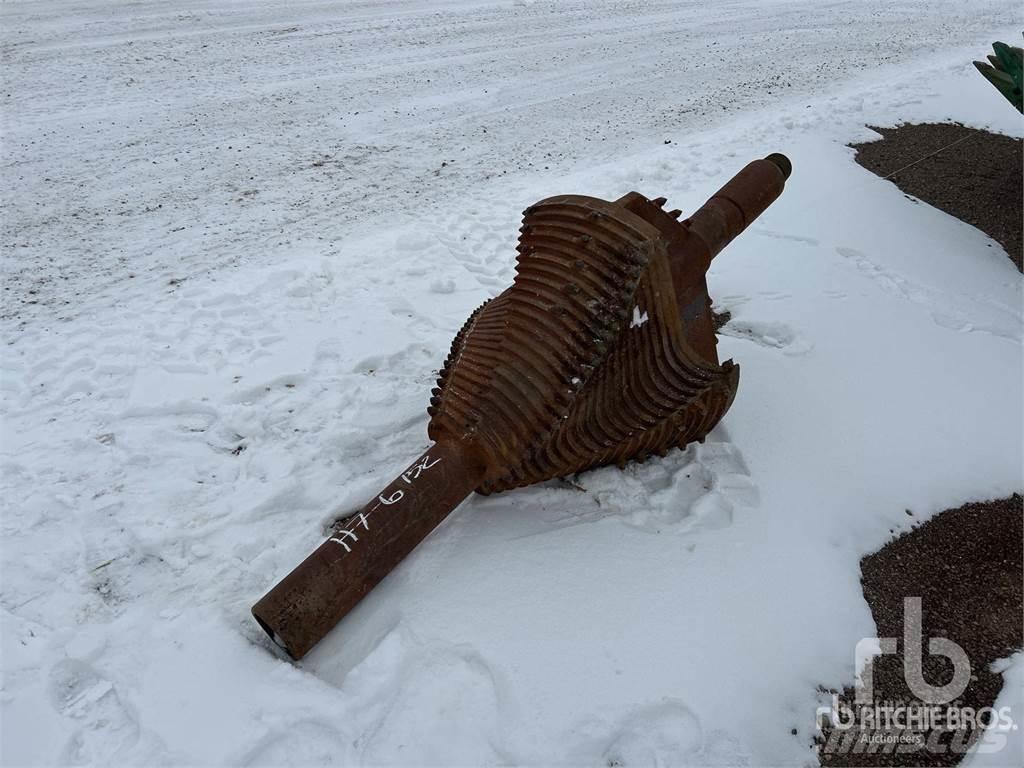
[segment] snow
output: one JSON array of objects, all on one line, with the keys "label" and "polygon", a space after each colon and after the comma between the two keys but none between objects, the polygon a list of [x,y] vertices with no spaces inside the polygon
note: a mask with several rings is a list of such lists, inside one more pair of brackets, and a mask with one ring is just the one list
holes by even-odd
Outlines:
[{"label": "snow", "polygon": [[1020,713],[1024,711],[1024,654],[1016,653],[1012,657],[993,664],[993,671],[1003,673],[1004,685],[992,707],[1000,714],[998,723],[988,728],[982,739],[975,743],[961,765],[965,768],[997,768],[1013,764],[1014,759],[1019,765],[1024,756],[1024,735],[1019,722]]},{"label": "snow", "polygon": [[640,327],[648,321],[649,317],[646,311],[642,312],[639,306],[634,306],[630,326],[631,328]]},{"label": "snow", "polygon": [[[877,634],[859,588],[858,560],[898,531],[951,505],[1015,492],[1022,484],[1021,279],[997,244],[978,231],[905,195],[855,164],[846,143],[875,135],[865,125],[947,117],[1021,136],[1020,118],[970,66],[995,40],[1015,37],[1015,3],[737,2],[707,4],[418,2],[108,4],[104,2],[3,4],[4,298],[0,757],[5,764],[154,765],[811,764],[817,689],[851,682],[857,641]],[[583,193],[611,199],[634,189],[689,212],[750,159],[785,151],[795,168],[784,196],[714,262],[708,281],[718,307],[732,312],[719,349],[743,368],[736,403],[706,443],[641,465],[466,502],[300,664],[287,663],[248,615],[250,605],[320,542],[330,521],[357,508],[426,447],[425,406],[436,370],[465,315],[511,281],[520,210],[551,193]]]}]

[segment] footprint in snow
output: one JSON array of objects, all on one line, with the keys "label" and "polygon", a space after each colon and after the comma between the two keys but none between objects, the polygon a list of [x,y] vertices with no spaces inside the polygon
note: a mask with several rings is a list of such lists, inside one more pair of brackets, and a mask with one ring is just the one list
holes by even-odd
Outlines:
[{"label": "footprint in snow", "polygon": [[[390,614],[383,619],[384,634],[362,638],[366,653],[351,666],[337,663],[325,653],[323,666],[310,666],[310,671],[365,704],[347,722],[359,759],[340,761],[344,764],[492,765],[515,762],[502,746],[503,725],[515,714],[509,693],[511,686],[501,669],[471,646],[421,638]],[[424,718],[424,712],[435,714]]]},{"label": "footprint in snow", "polygon": [[791,242],[798,243],[810,246],[818,246],[821,242],[814,238],[778,232],[772,230],[759,228],[753,230],[756,235],[773,239],[783,240]]},{"label": "footprint in snow", "polygon": [[602,762],[610,768],[626,768],[630,766],[699,766],[706,768],[713,766],[746,766],[750,764],[749,752],[736,738],[722,731],[705,729],[698,715],[679,698],[665,697],[659,702],[643,706],[625,717],[615,730],[615,735],[602,754]]},{"label": "footprint in snow", "polygon": [[518,216],[502,208],[500,214],[496,211],[461,210],[438,223],[433,232],[435,238],[476,282],[494,296],[510,284],[513,272],[519,223]]},{"label": "footprint in snow", "polygon": [[809,353],[813,348],[813,344],[802,337],[788,325],[775,321],[734,320],[733,319],[719,330],[720,335],[751,341],[761,346],[778,349],[788,356],[800,356]]},{"label": "footprint in snow", "polygon": [[98,765],[128,762],[124,755],[139,741],[139,728],[137,722],[124,707],[113,684],[104,678],[86,662],[78,659],[65,659],[54,666],[49,675],[49,688],[52,705],[57,712],[73,721],[76,727],[64,745],[57,763],[68,765],[94,764]]},{"label": "footprint in snow", "polygon": [[[853,248],[839,246],[834,249],[842,257],[850,262],[864,275],[876,283],[883,291],[927,308],[939,307],[930,313],[933,321],[938,326],[956,332],[979,332],[1019,343],[1024,333],[1021,328],[1020,316],[1012,309],[983,298],[960,296],[922,285],[873,261],[865,254]],[[971,319],[980,309],[989,316],[983,321]],[[957,310],[958,305],[963,307],[965,311]]]},{"label": "footprint in snow", "polygon": [[699,758],[703,741],[701,720],[681,699],[665,698],[661,702],[640,708],[626,717],[615,730],[615,734],[603,753],[604,764],[610,767],[677,765],[693,764]]}]

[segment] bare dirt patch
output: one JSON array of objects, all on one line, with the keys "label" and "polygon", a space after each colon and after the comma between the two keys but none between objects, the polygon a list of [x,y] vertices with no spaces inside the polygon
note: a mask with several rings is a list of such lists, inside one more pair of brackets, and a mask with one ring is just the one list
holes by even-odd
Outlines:
[{"label": "bare dirt patch", "polygon": [[850,145],[857,150],[856,161],[865,168],[892,181],[905,193],[932,205],[980,229],[1002,245],[1019,270],[1024,271],[1024,239],[1022,235],[1022,209],[1024,205],[1021,177],[1024,141],[955,123],[932,123],[928,124],[905,124],[894,127],[870,127],[882,135],[882,140]]},{"label": "bare dirt patch", "polygon": [[[1024,646],[1022,587],[1024,576],[1022,552],[1024,511],[1021,495],[970,504],[943,512],[861,560],[863,594],[873,615],[880,638],[897,638],[897,653],[878,656],[872,664],[873,703],[921,705],[904,677],[904,597],[921,598],[922,673],[929,686],[944,686],[954,679],[954,665],[947,657],[928,653],[929,638],[948,638],[962,647],[970,661],[970,677],[966,688],[956,700],[940,706],[945,713],[952,705],[977,711],[993,705],[1003,685],[1003,676],[989,667]],[[972,726],[946,730],[933,728],[888,730],[915,738],[901,746],[884,742],[877,735],[887,731],[859,719],[849,734],[851,747],[828,751],[829,738],[838,746],[838,733],[826,732],[820,757],[823,766],[946,766],[959,764],[965,750],[981,733]],[[840,702],[860,713],[852,686],[840,693]]]}]

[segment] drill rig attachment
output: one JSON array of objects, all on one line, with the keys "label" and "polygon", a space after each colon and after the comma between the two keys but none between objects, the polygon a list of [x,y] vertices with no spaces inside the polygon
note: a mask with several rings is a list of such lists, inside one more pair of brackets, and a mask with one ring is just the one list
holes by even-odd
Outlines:
[{"label": "drill rig attachment", "polygon": [[469,494],[501,491],[613,463],[620,465],[704,438],[733,403],[740,370],[731,360],[719,364],[705,274],[713,258],[781,194],[792,167],[786,156],[774,154],[747,165],[688,219],[679,222],[680,211],[664,212],[665,198],[650,200],[634,191],[613,202],[575,195],[551,197],[525,209],[513,286],[475,311],[457,334],[430,400],[428,435],[435,443],[362,509],[339,523],[334,533],[251,609],[260,626],[294,659],[301,658]]}]

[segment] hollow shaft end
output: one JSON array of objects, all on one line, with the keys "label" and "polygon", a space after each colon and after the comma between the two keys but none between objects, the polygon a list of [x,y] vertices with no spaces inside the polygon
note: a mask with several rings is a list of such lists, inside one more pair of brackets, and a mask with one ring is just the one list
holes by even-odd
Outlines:
[{"label": "hollow shaft end", "polygon": [[792,171],[792,164],[788,157],[780,153],[773,153],[764,158],[776,165],[783,174],[784,179],[788,180]]},{"label": "hollow shaft end", "polygon": [[266,633],[276,645],[284,651],[288,656],[294,660],[301,658],[301,654],[297,656],[289,647],[286,641],[278,635],[274,628],[263,619],[259,614],[259,605],[252,607],[251,612],[257,623]]}]

